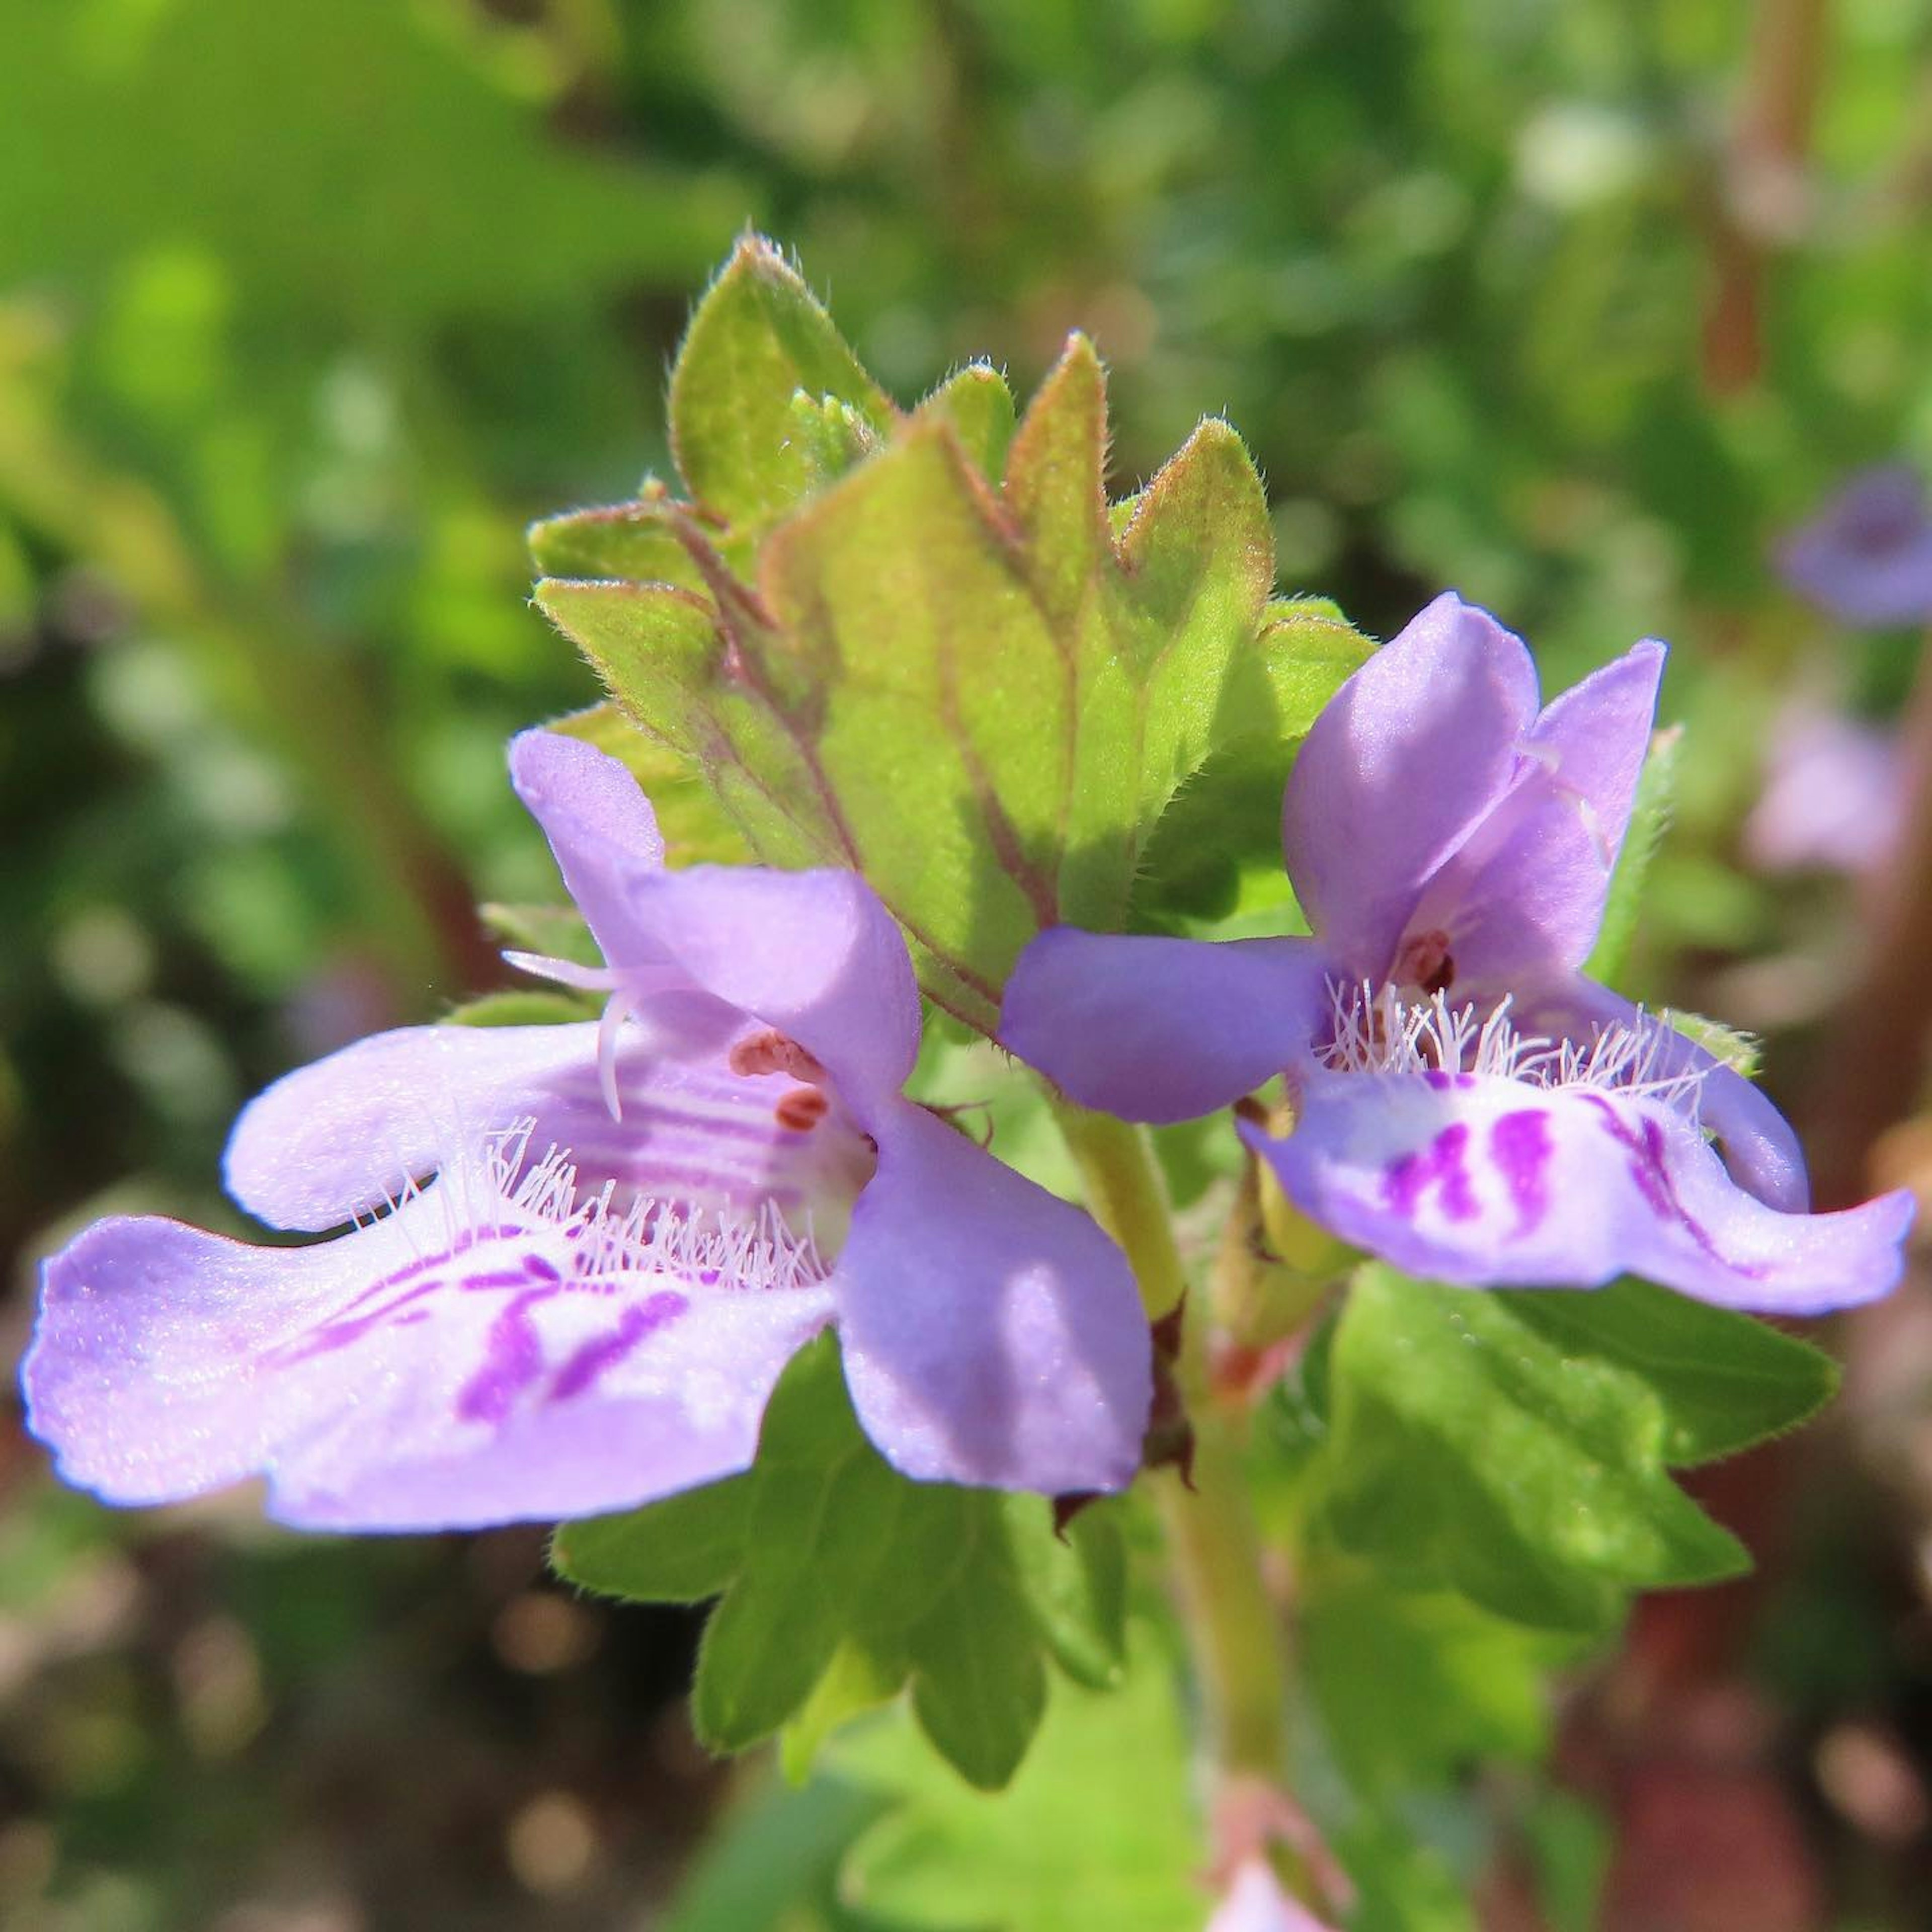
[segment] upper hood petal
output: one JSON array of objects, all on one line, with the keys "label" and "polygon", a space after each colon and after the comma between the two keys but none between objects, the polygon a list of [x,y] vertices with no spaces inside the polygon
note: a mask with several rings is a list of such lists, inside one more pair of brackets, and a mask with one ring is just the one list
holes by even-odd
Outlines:
[{"label": "upper hood petal", "polygon": [[1646,753],[1665,654],[1662,644],[1647,640],[1559,696],[1544,712],[1522,742],[1534,765],[1434,874],[1418,898],[1408,922],[1411,931],[1441,932],[1454,963],[1456,991],[1479,988],[1491,995],[1580,970],[1594,945]]},{"label": "upper hood petal", "polygon": [[1438,598],[1353,675],[1317,718],[1297,757],[1284,796],[1283,838],[1288,870],[1310,923],[1348,980],[1381,980],[1389,973],[1397,943],[1428,880],[1526,773],[1521,746],[1538,716],[1535,671],[1523,643],[1481,610],[1450,593]]}]

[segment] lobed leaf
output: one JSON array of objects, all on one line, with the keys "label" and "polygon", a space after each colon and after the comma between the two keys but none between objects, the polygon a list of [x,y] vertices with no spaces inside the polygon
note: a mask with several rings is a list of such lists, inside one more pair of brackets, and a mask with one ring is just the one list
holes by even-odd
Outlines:
[{"label": "lobed leaf", "polygon": [[1102,1505],[1088,1511],[1062,1543],[1045,1499],[909,1481],[889,1468],[862,1434],[847,1397],[835,1342],[827,1336],[802,1350],[786,1370],[768,1404],[755,1465],[748,1474],[628,1513],[563,1525],[553,1539],[551,1560],[561,1574],[587,1589],[638,1601],[719,1601],[704,1633],[693,1694],[693,1719],[700,1740],[717,1751],[737,1751],[782,1730],[787,1768],[802,1777],[830,1732],[853,1715],[909,1688],[913,1711],[932,1743],[968,1781],[989,1790],[1006,1783],[1022,1760],[1044,1709],[1048,1655],[1081,1682],[1106,1684],[1120,1675],[1126,1565],[1117,1521]]},{"label": "lobed leaf", "polygon": [[[982,364],[962,370],[908,418],[892,411],[795,276],[766,244],[746,243],[700,307],[672,382],[680,465],[702,512],[655,498],[537,526],[539,562],[572,566],[538,585],[537,602],[590,658],[627,714],[696,770],[752,852],[767,863],[854,866],[874,886],[905,930],[928,994],[982,1034],[993,1032],[1006,973],[1034,933],[1061,919],[1106,931],[1129,925],[1137,884],[1159,904],[1166,867],[1194,863],[1188,841],[1156,848],[1155,832],[1178,795],[1237,741],[1248,747],[1244,797],[1280,788],[1293,741],[1369,647],[1328,605],[1270,601],[1273,538],[1258,476],[1235,433],[1210,419],[1120,512],[1108,509],[1106,378],[1090,344],[1076,335],[1016,428],[1004,381]],[[657,557],[668,530],[702,580]],[[626,567],[632,543],[651,582]]]},{"label": "lobed leaf", "polygon": [[[1403,1568],[1418,1583],[1445,1583],[1498,1616],[1535,1626],[1592,1633],[1613,1624],[1631,1591],[1716,1580],[1748,1567],[1743,1546],[1700,1511],[1666,1473],[1678,1450],[1722,1436],[1709,1415],[1676,1416],[1675,1373],[1646,1359],[1613,1310],[1599,1347],[1585,1315],[1538,1306],[1549,1292],[1477,1292],[1419,1282],[1373,1264],[1360,1274],[1337,1329],[1330,1364],[1330,1428],[1324,1442],[1328,1522],[1345,1546]],[[1814,1389],[1788,1391],[1792,1420],[1814,1404]],[[1762,1385],[1752,1385],[1751,1396],[1756,1428],[1763,1418]]]}]

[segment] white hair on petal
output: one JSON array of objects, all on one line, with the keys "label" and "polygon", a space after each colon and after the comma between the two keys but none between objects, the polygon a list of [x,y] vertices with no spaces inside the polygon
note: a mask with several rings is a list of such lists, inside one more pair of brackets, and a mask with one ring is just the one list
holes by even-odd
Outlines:
[{"label": "white hair on petal", "polygon": [[1406,1000],[1394,986],[1330,981],[1330,1035],[1318,1056],[1329,1070],[1351,1073],[1412,1075],[1434,1071],[1514,1080],[1546,1088],[1586,1088],[1644,1096],[1694,1112],[1707,1069],[1684,1066],[1667,1071],[1673,1049],[1683,1043],[1666,1013],[1652,1016],[1637,1009],[1634,1022],[1598,1024],[1586,1042],[1520,1031],[1510,1017],[1511,999],[1507,996],[1480,1018],[1474,1002],[1454,1006],[1444,992],[1420,1001]]},{"label": "white hair on petal", "polygon": [[552,1144],[539,1160],[530,1158],[535,1120],[524,1118],[484,1139],[481,1156],[445,1168],[443,1183],[454,1171],[466,1170],[473,1184],[488,1200],[470,1232],[495,1230],[507,1222],[559,1234],[572,1245],[577,1278],[587,1281],[651,1274],[721,1290],[796,1288],[821,1282],[827,1271],[812,1228],[794,1230],[776,1202],[766,1200],[754,1208],[710,1208],[640,1196],[618,1210],[614,1180],[586,1193],[568,1150]]}]

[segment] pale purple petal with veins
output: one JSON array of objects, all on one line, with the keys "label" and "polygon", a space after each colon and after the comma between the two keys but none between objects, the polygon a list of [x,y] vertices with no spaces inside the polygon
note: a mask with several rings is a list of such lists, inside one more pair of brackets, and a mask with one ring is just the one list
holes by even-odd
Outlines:
[{"label": "pale purple petal with veins", "polygon": [[596,1065],[597,1028],[584,1024],[498,1028],[449,1026],[401,1029],[371,1037],[284,1077],[244,1108],[232,1135],[225,1163],[229,1188],[241,1205],[272,1226],[322,1231],[378,1209],[435,1172],[442,1156],[525,1119],[538,1155],[552,1144],[570,1150],[587,1183],[614,1180],[628,1191],[752,1203],[776,1194],[787,1204],[848,1201],[871,1168],[858,1126],[838,1111],[808,1134],[787,1132],[776,1120],[777,1106],[796,1083],[780,1074],[736,1076],[723,1068],[656,1058],[648,1036],[621,1044],[615,1063],[621,1114],[614,1121],[603,1102]]},{"label": "pale purple petal with veins", "polygon": [[1026,1180],[923,1109],[898,1100],[874,1118],[880,1168],[854,1209],[850,1233],[832,1275],[847,1378],[861,1422],[887,1460],[913,1477],[1056,1493],[1117,1489],[1136,1470],[1151,1396],[1150,1353],[1136,1287],[1123,1255],[1086,1215]]},{"label": "pale purple petal with veins", "polygon": [[226,1176],[236,1198],[275,1225],[319,1229],[375,1216],[337,1239],[302,1249],[256,1250],[155,1219],[101,1222],[47,1264],[37,1336],[23,1372],[33,1428],[57,1450],[64,1474],[114,1502],[157,1502],[266,1475],[274,1514],[308,1526],[398,1530],[577,1516],[623,1507],[746,1467],[768,1393],[792,1352],[828,1320],[843,1319],[856,1403],[887,1454],[912,1473],[1056,1491],[1120,1486],[1132,1477],[1150,1399],[1150,1337],[1123,1256],[1095,1226],[898,1095],[919,1047],[919,999],[904,945],[877,897],[851,874],[703,868],[667,874],[649,809],[622,766],[586,746],[536,736],[517,741],[516,776],[607,952],[608,970],[571,976],[614,993],[604,1023],[525,1029],[416,1028],[382,1034],[280,1081],[243,1112],[230,1146]]},{"label": "pale purple petal with veins", "polygon": [[1768,1313],[1808,1314],[1876,1298],[1897,1283],[1912,1202],[1902,1192],[1834,1215],[1781,1214],[1736,1187],[1691,1119],[1667,1100],[1585,1084],[1552,1087],[1476,1072],[1353,1073],[1321,1071],[1306,1076],[1295,1131],[1278,1140],[1244,1124],[1244,1136],[1271,1164],[1292,1200],[1325,1227],[1418,1276],[1469,1285],[1597,1287],[1628,1271],[1718,1305]]},{"label": "pale purple petal with veins", "polygon": [[167,1221],[122,1218],[98,1222],[46,1265],[41,1318],[23,1375],[31,1429],[56,1448],[64,1477],[117,1504],[170,1501],[266,1476],[272,1515],[308,1527],[405,1531],[560,1518],[623,1508],[748,1467],[766,1396],[788,1359],[831,1317],[832,1300],[814,1264],[778,1230],[673,1226],[638,1221],[626,1235],[546,1208],[541,1190],[518,1190],[497,1168],[470,1162],[371,1227],[304,1249],[256,1249]]},{"label": "pale purple petal with veins", "polygon": [[1136,1120],[1170,1122],[1208,1113],[1262,1084],[1310,1046],[1328,1006],[1326,963],[1318,946],[1301,940],[1253,940],[1216,944],[1161,937],[1094,934],[1063,926],[1040,934],[1024,951],[1009,981],[1001,1019],[1001,1042],[1050,1077],[1077,1103]]}]

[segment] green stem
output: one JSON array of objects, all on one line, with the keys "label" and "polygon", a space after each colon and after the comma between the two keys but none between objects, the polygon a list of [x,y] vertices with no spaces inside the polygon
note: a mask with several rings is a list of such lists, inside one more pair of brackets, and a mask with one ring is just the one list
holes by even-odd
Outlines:
[{"label": "green stem", "polygon": [[[1210,1398],[1204,1309],[1184,1325],[1182,1352],[1174,1371],[1196,1432],[1191,1489],[1172,1471],[1158,1472],[1154,1489],[1168,1539],[1176,1590],[1197,1672],[1205,1720],[1207,1752],[1217,1786],[1239,1778],[1278,1783],[1286,1769],[1287,1673],[1281,1621],[1264,1582],[1260,1544],[1242,1468],[1239,1430]],[[1144,1130],[1060,1103],[1055,1112],[1082,1174],[1091,1210],[1128,1254],[1150,1316],[1165,1316],[1178,1304],[1186,1283],[1161,1177]]]}]

